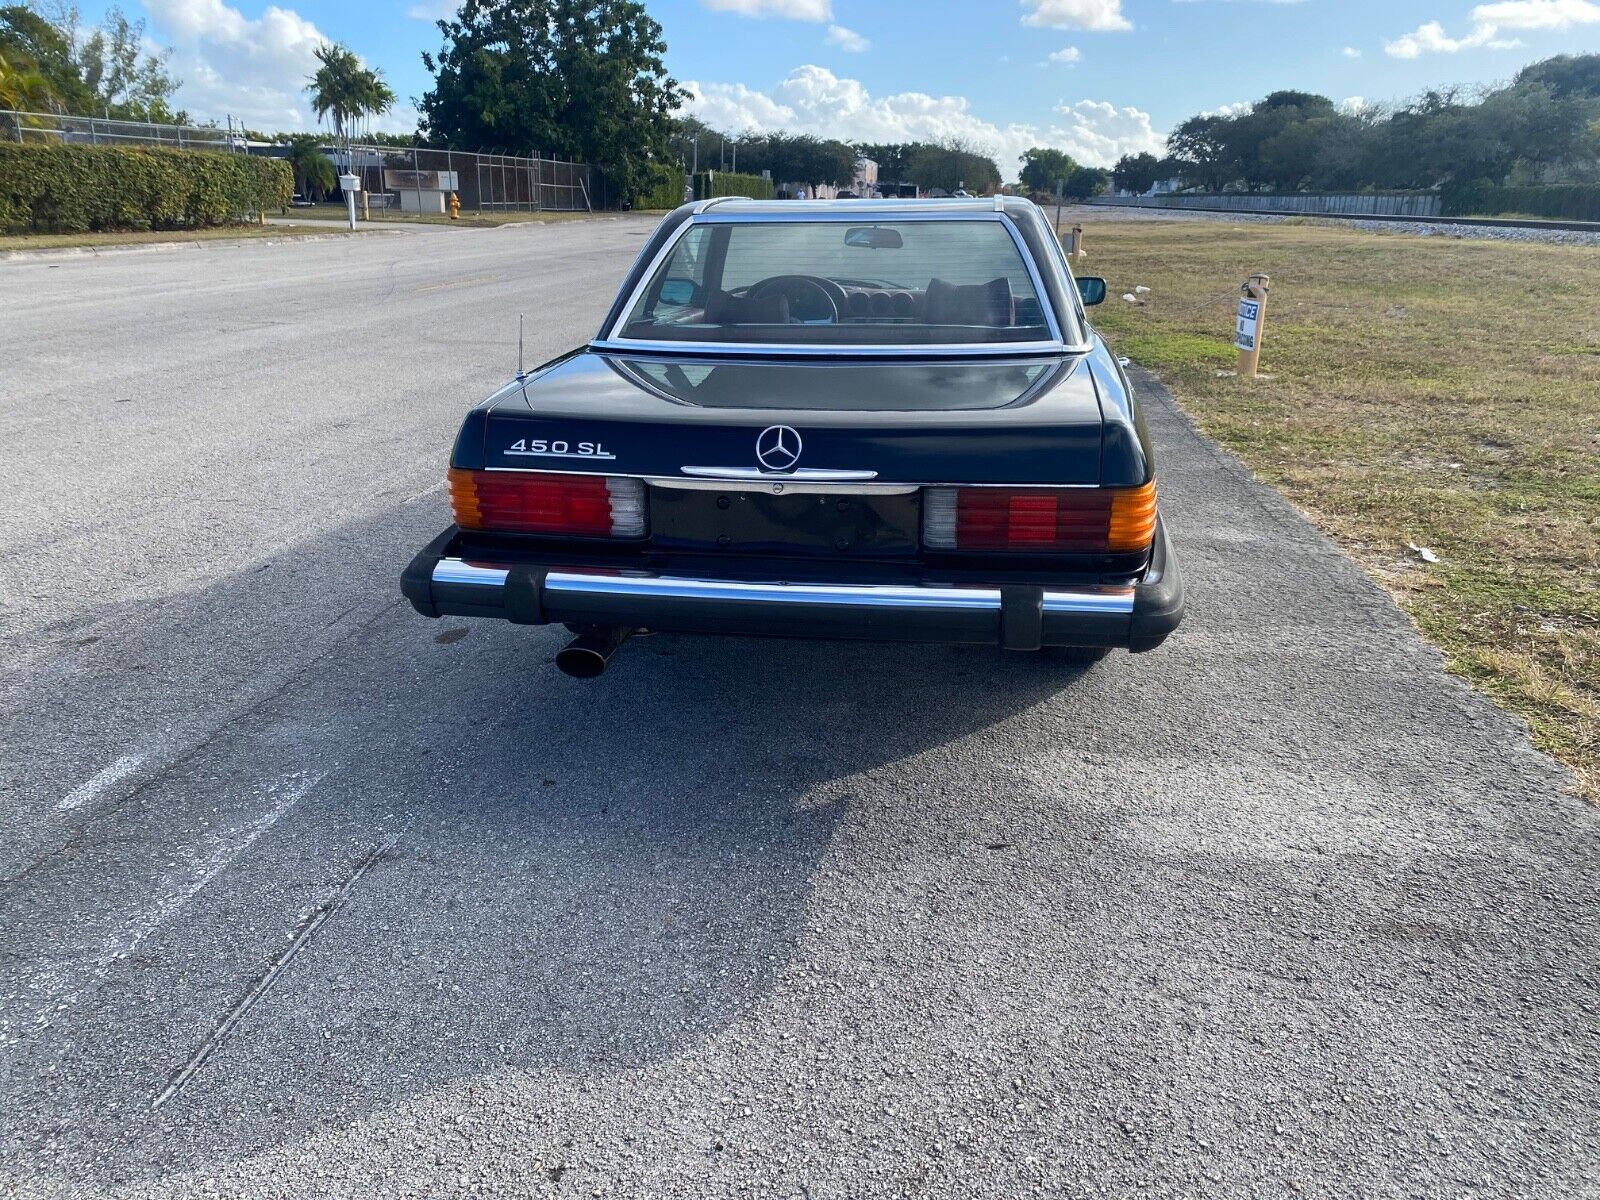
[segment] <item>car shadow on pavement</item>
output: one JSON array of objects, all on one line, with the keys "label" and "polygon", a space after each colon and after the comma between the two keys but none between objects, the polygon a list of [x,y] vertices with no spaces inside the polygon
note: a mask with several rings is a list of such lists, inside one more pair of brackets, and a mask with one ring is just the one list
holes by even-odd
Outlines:
[{"label": "car shadow on pavement", "polygon": [[[5,939],[24,993],[53,976],[65,1006],[14,1051],[6,1098],[15,1118],[5,1153],[75,1185],[214,1171],[319,1128],[341,1127],[478,1079],[522,1071],[582,1078],[636,1070],[719,1036],[780,986],[806,940],[809,902],[869,775],[873,800],[909,826],[929,816],[918,802],[925,755],[937,755],[1080,682],[1083,672],[1054,660],[987,649],[646,636],[630,641],[600,681],[570,681],[552,666],[565,631],[459,621],[429,622],[394,604],[120,807],[92,817],[78,851],[58,856],[9,885],[8,902],[35,922]],[[105,653],[138,661],[147,648],[245,605],[258,571],[167,603],[156,624]],[[275,575],[313,579],[323,550],[312,542],[274,560]],[[944,830],[956,853],[983,852],[981,812],[968,830]],[[304,796],[266,822],[280,780],[306,783]],[[393,594],[400,563],[379,562],[370,575],[374,594]],[[892,842],[869,859],[892,867]],[[100,677],[117,685],[114,657]]]}]

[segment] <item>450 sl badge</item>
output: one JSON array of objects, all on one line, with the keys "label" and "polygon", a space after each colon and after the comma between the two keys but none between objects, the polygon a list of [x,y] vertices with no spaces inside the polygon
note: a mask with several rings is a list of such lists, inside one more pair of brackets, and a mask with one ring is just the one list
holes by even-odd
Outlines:
[{"label": "450 sl badge", "polygon": [[614,460],[616,456],[606,451],[600,442],[580,441],[572,442],[556,439],[535,439],[521,438],[505,449],[506,455]]}]

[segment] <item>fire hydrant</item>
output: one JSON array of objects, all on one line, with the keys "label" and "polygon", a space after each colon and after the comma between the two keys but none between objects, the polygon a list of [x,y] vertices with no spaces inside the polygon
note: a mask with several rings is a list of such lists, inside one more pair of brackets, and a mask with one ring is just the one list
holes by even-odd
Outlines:
[{"label": "fire hydrant", "polygon": [[453,191],[449,196],[450,219],[455,220],[459,219],[459,213],[461,205],[458,195]]}]

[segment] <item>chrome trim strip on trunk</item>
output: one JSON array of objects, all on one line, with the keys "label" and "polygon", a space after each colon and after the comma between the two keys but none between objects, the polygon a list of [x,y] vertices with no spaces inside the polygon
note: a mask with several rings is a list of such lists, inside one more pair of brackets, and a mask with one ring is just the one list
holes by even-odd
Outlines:
[{"label": "chrome trim strip on trunk", "polygon": [[[842,483],[794,474],[782,475],[767,472],[747,477],[762,482],[782,482],[788,487],[790,482],[812,485],[804,488],[794,487],[798,491],[844,490],[848,492],[898,494],[926,487],[931,488],[1095,489],[1102,486],[1098,483],[1024,482],[989,483],[972,482],[872,481],[870,476],[853,483]],[[652,487],[711,488],[718,486],[718,481],[743,481],[746,477],[714,477],[710,478],[653,476],[614,471],[573,471],[556,469],[490,466],[481,469],[491,472],[594,476],[603,475],[608,478],[635,478],[643,480]]]},{"label": "chrome trim strip on trunk", "polygon": [[780,494],[836,494],[861,496],[908,495],[921,490],[921,484],[877,482],[832,482],[801,478],[767,476],[754,480],[760,487],[754,490],[745,479],[693,478],[648,478],[651,489],[729,492],[757,490]]},{"label": "chrome trim strip on trunk", "polygon": [[797,468],[788,472],[774,472],[757,468],[685,465],[680,468],[684,475],[711,479],[746,480],[782,483],[790,481],[839,482],[864,482],[877,478],[877,471],[815,468]]}]

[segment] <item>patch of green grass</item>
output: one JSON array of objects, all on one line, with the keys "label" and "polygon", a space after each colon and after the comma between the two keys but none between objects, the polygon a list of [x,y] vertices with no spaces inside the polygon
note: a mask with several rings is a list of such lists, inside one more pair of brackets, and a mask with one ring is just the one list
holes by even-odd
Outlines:
[{"label": "patch of green grass", "polygon": [[[1536,743],[1573,766],[1587,795],[1600,801],[1600,282],[1592,248],[1372,234],[1331,223],[1229,225],[1224,221],[1087,224],[1087,244],[1114,297],[1140,284],[1150,289],[1145,307],[1108,302],[1096,323],[1119,352],[1160,373],[1198,424],[1289,497],[1352,553],[1444,651],[1451,668],[1528,722]],[[1272,278],[1259,380],[1218,375],[1235,358],[1230,343],[1237,286],[1255,270]],[[1428,566],[1406,547],[1429,546],[1442,560]]]},{"label": "patch of green grass", "polygon": [[1215,340],[1185,333],[1170,333],[1128,332],[1118,342],[1119,351],[1143,364],[1155,368],[1192,368],[1233,364],[1235,353],[1231,347],[1217,344]]}]

